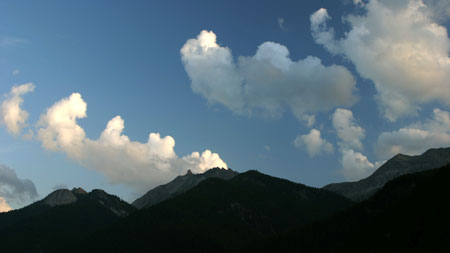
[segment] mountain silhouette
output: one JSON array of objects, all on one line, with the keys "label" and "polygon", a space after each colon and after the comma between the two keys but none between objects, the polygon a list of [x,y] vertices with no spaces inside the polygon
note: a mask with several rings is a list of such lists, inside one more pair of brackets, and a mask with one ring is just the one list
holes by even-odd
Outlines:
[{"label": "mountain silhouette", "polygon": [[72,191],[65,189],[56,190],[43,199],[21,209],[15,210],[5,213],[0,213],[0,238],[1,252],[36,252],[67,251],[71,245],[88,236],[94,231],[100,228],[113,223],[121,218],[126,216],[135,211],[135,208],[114,195],[110,195],[102,190],[94,190],[88,193],[80,188],[74,188]]}]

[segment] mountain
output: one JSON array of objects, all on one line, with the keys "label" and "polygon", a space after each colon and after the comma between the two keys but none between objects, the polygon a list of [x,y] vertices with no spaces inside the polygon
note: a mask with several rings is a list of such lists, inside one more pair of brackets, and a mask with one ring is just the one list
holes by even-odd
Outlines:
[{"label": "mountain", "polygon": [[253,243],[242,250],[242,252],[450,252],[450,245],[448,241],[450,234],[450,199],[448,195],[448,183],[450,179],[450,165],[440,168],[401,176],[385,184],[383,188],[370,198],[357,204],[353,207],[324,220],[312,223],[266,240]]},{"label": "mountain", "polygon": [[177,176],[174,180],[164,185],[159,186],[149,191],[144,195],[133,202],[132,205],[139,209],[140,209],[152,206],[163,201],[171,198],[192,188],[197,185],[204,180],[208,178],[218,178],[226,180],[230,179],[239,174],[239,173],[229,169],[213,168],[201,174],[193,174],[189,169],[186,174],[181,176]]},{"label": "mountain", "polygon": [[0,214],[0,244],[3,252],[31,252],[35,251],[39,252],[60,251],[66,247],[88,236],[94,231],[107,225],[109,225],[134,212],[135,208],[114,195],[110,195],[102,190],[94,190],[88,193],[80,188],[74,188],[72,191],[65,189],[56,190],[43,199],[23,208]]},{"label": "mountain", "polygon": [[366,199],[374,194],[378,190],[383,187],[385,183],[399,176],[412,173],[438,168],[446,165],[450,163],[450,148],[440,148],[436,149],[430,149],[421,155],[415,156],[411,156],[400,154],[397,155],[388,161],[378,169],[370,176],[357,182],[349,182],[329,184],[323,188],[337,193],[355,201],[360,201]]},{"label": "mountain", "polygon": [[115,224],[98,232],[92,237],[80,244],[79,250],[85,252],[87,247],[91,252],[103,251],[130,252],[172,252],[189,251],[212,252],[235,251],[248,242],[285,232],[292,228],[325,218],[336,212],[350,207],[353,203],[349,200],[337,194],[326,190],[313,188],[286,180],[273,177],[254,171],[249,171],[237,175],[227,180],[212,177],[203,180],[199,184],[187,191],[150,207],[138,211]]}]

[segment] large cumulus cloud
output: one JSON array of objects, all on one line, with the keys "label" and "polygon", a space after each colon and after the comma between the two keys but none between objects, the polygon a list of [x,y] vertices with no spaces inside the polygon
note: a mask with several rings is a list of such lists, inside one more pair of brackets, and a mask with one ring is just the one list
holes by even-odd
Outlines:
[{"label": "large cumulus cloud", "polygon": [[132,187],[139,192],[143,192],[153,187],[166,182],[189,169],[195,173],[199,173],[213,167],[220,167],[227,168],[227,164],[221,159],[219,155],[208,150],[201,153],[195,152],[183,157],[178,157],[174,151],[175,141],[171,136],[161,137],[159,133],[150,133],[147,142],[143,143],[131,140],[123,132],[125,126],[124,121],[120,116],[116,116],[107,123],[106,127],[97,140],[87,138],[84,129],[77,123],[78,119],[87,117],[87,104],[79,93],[73,93],[72,95],[59,101],[49,108],[41,117],[39,123],[38,138],[46,149],[65,152],[71,159],[88,168],[100,171],[113,183],[123,184]]},{"label": "large cumulus cloud", "polygon": [[361,76],[373,81],[378,93],[376,97],[383,115],[389,120],[394,121],[399,117],[407,115],[415,115],[421,104],[431,101],[437,101],[450,105],[450,45],[450,41],[446,28],[436,23],[436,6],[441,4],[447,9],[449,5],[437,0],[424,2],[420,0],[408,0],[390,1],[371,0],[367,3],[359,5],[366,11],[362,15],[350,15],[344,18],[351,29],[341,38],[337,40],[334,30],[326,24],[330,17],[325,9],[321,9],[311,15],[310,22],[313,36],[316,42],[324,46],[330,53],[342,55],[353,63]]},{"label": "large cumulus cloud", "polygon": [[291,110],[298,119],[303,120],[311,119],[310,113],[329,110],[337,106],[344,106],[353,104],[356,99],[353,93],[355,85],[354,77],[345,67],[337,65],[325,66],[318,57],[309,56],[302,60],[294,61],[290,58],[288,49],[283,45],[273,42],[265,42],[259,46],[254,56],[241,56],[235,61],[230,49],[219,45],[216,41],[216,35],[211,31],[201,31],[197,38],[189,39],[184,45],[181,50],[182,61],[190,78],[193,91],[205,97],[209,102],[222,104],[234,112],[240,114],[246,114],[256,112],[275,117],[279,116],[287,109]]}]

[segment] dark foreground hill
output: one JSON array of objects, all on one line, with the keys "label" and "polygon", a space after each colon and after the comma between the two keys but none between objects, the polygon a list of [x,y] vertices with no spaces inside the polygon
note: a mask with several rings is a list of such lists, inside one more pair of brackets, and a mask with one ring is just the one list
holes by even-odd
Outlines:
[{"label": "dark foreground hill", "polygon": [[388,161],[378,169],[370,176],[357,182],[349,182],[330,184],[323,188],[335,192],[355,201],[360,201],[366,199],[374,194],[375,192],[383,187],[385,183],[399,176],[413,173],[438,168],[444,166],[450,163],[450,148],[438,148],[436,149],[430,149],[421,155],[415,156],[411,156],[400,154],[397,155]]},{"label": "dark foreground hill", "polygon": [[89,193],[80,188],[76,188],[71,191],[64,189],[54,191],[42,200],[21,209],[8,212],[9,213],[0,213],[0,252],[66,252],[77,242],[90,235],[93,231],[111,224],[135,211],[134,207],[114,196],[108,194],[102,190],[94,190]]},{"label": "dark foreground hill", "polygon": [[247,247],[243,252],[450,252],[450,199],[448,188],[450,177],[450,165],[443,168],[402,176],[393,180],[388,183],[372,197],[339,214],[324,221],[313,223],[307,226],[300,227],[287,234],[253,244]]},{"label": "dark foreground hill", "polygon": [[102,231],[80,244],[78,250],[96,252],[100,251],[113,252],[179,252],[186,251],[213,252],[235,251],[251,241],[282,233],[297,226],[302,225],[325,218],[334,213],[349,207],[353,203],[347,199],[327,190],[318,189],[265,175],[255,171],[249,171],[238,175],[228,180],[213,178],[206,179],[193,188],[173,198],[137,212],[116,224]]}]

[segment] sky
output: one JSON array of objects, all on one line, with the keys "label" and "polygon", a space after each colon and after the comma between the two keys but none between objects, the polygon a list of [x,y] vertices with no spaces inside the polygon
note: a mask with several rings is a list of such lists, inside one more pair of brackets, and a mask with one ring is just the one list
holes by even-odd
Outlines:
[{"label": "sky", "polygon": [[6,1],[0,3],[0,211],[22,207],[47,195],[55,189],[81,187],[87,190],[101,188],[130,202],[151,189],[191,170],[198,174],[212,167],[225,167],[241,172],[253,170],[316,187],[335,182],[354,181],[366,177],[397,153],[417,155],[430,148],[450,146],[450,39],[448,35],[450,24],[450,2],[445,0],[233,1]]}]

